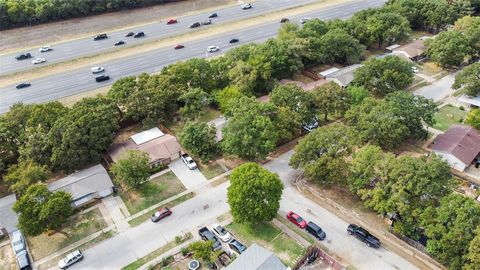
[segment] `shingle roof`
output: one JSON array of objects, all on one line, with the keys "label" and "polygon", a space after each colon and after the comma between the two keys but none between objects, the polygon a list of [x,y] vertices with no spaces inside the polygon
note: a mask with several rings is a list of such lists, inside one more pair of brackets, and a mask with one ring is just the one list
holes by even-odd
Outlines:
[{"label": "shingle roof", "polygon": [[426,48],[425,43],[424,45],[424,40],[418,39],[416,40],[411,42],[407,44],[394,49],[393,50],[394,53],[400,53],[409,58],[411,58],[416,57],[421,55],[425,52]]},{"label": "shingle roof", "polygon": [[437,136],[433,143],[432,150],[445,153],[449,153],[457,158],[467,165],[471,163],[480,152],[480,136],[477,130],[472,127],[464,125],[453,125],[443,134]]},{"label": "shingle roof", "polygon": [[287,268],[280,260],[278,257],[268,250],[254,243],[247,248],[245,252],[244,252],[239,256],[229,265],[224,269],[228,270],[286,270]]},{"label": "shingle roof", "polygon": [[16,226],[18,223],[18,218],[16,214],[12,209],[13,206],[16,201],[16,196],[13,194],[0,198],[0,229],[4,228],[6,229],[8,233],[10,233],[15,230],[16,230]]},{"label": "shingle roof", "polygon": [[326,75],[326,78],[331,79],[335,79],[344,86],[346,86],[352,82],[354,78],[354,74],[355,70],[362,66],[361,64],[355,64],[343,68],[330,74]]}]

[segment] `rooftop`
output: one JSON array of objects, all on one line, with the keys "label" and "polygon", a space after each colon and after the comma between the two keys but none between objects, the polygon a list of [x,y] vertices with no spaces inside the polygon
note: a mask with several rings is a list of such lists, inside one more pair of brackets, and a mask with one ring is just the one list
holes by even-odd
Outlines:
[{"label": "rooftop", "polygon": [[270,251],[260,246],[254,243],[250,246],[230,264],[224,269],[229,270],[284,270],[288,269],[280,260],[277,256]]},{"label": "rooftop", "polygon": [[355,64],[340,69],[325,76],[329,79],[334,79],[343,86],[346,86],[352,82],[354,78],[354,71],[362,66],[361,64]]},{"label": "rooftop", "polygon": [[471,163],[480,152],[480,136],[477,130],[470,126],[462,125],[453,125],[443,134],[437,136],[433,142],[432,150],[445,153],[449,153],[453,155],[467,165]]},{"label": "rooftop", "polygon": [[156,138],[162,137],[165,134],[161,131],[156,127],[133,135],[132,134],[131,139],[138,145],[139,145],[152,140]]}]

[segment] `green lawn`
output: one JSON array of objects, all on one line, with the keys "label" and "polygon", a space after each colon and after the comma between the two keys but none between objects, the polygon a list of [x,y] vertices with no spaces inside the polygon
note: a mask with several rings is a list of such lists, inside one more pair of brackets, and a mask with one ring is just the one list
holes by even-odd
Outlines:
[{"label": "green lawn", "polygon": [[467,114],[468,113],[464,110],[460,110],[460,108],[452,106],[453,105],[448,105],[439,109],[439,110],[434,116],[434,118],[436,122],[433,127],[439,130],[446,131],[451,125],[456,124],[462,124]]},{"label": "green lawn", "polygon": [[211,163],[207,165],[199,164],[199,168],[200,170],[207,179],[211,179],[223,173],[225,173],[225,170],[216,162],[211,162]]},{"label": "green lawn", "polygon": [[131,189],[127,191],[121,191],[120,195],[126,206],[130,214],[134,214],[181,192],[186,189],[181,182],[175,175],[174,173],[170,171],[147,182],[146,182],[136,189]]}]

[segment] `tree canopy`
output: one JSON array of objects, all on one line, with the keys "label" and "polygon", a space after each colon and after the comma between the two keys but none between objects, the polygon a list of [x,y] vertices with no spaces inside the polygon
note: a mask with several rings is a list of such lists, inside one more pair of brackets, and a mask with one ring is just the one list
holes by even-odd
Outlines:
[{"label": "tree canopy", "polygon": [[480,109],[472,109],[468,114],[465,120],[466,123],[471,126],[478,130],[480,130]]},{"label": "tree canopy", "polygon": [[120,160],[119,160],[111,166],[111,171],[115,178],[118,182],[125,185],[129,187],[135,188],[147,180],[151,173],[150,163],[150,159],[148,153],[137,150],[128,150]]},{"label": "tree canopy", "polygon": [[5,182],[9,184],[10,188],[15,194],[20,195],[24,193],[24,192],[29,186],[38,182],[42,182],[48,179],[49,171],[45,165],[40,165],[35,163],[31,161],[20,161],[20,162],[9,167],[7,172],[4,178]]},{"label": "tree canopy", "polygon": [[455,30],[441,31],[434,39],[430,39],[426,41],[426,49],[425,54],[437,64],[443,67],[458,66],[464,61],[467,56],[471,51],[468,39],[460,32]]},{"label": "tree canopy", "polygon": [[335,114],[341,117],[349,107],[348,93],[343,89],[335,82],[328,82],[328,83],[318,86],[312,90],[312,93],[315,105],[319,111],[323,113],[324,117],[324,122],[328,121],[328,115]]},{"label": "tree canopy", "polygon": [[188,122],[184,127],[180,135],[180,141],[183,147],[189,151],[194,157],[198,157],[202,162],[206,163],[211,160],[218,151],[218,146],[216,140],[216,128],[213,126],[203,122]]},{"label": "tree canopy", "polygon": [[464,68],[455,76],[455,80],[452,86],[453,89],[460,90],[470,96],[475,97],[480,95],[480,63],[475,63],[471,65]]},{"label": "tree canopy", "polygon": [[279,107],[285,107],[298,114],[300,118],[303,123],[307,123],[311,121],[315,116],[315,111],[312,94],[306,92],[298,86],[296,84],[290,83],[291,84],[279,85],[275,87],[270,95],[270,102],[275,105]]}]

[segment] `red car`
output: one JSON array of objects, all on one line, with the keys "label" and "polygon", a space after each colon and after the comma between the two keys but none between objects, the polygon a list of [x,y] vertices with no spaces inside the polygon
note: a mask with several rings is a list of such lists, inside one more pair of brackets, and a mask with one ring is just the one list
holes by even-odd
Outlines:
[{"label": "red car", "polygon": [[157,222],[162,219],[166,217],[171,215],[172,213],[172,212],[169,208],[165,207],[160,209],[151,216],[152,223],[153,222]]},{"label": "red car", "polygon": [[305,220],[297,214],[291,211],[287,214],[287,219],[289,220],[296,225],[301,228],[305,228],[307,224]]},{"label": "red car", "polygon": [[180,49],[181,49],[185,47],[184,45],[179,44],[175,46],[174,49],[177,49],[175,50]]},{"label": "red car", "polygon": [[173,24],[177,23],[177,19],[171,19],[167,20],[167,24],[166,22],[167,26],[169,24]]}]

